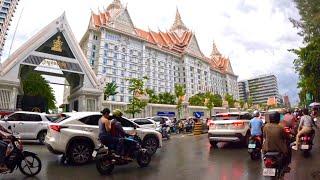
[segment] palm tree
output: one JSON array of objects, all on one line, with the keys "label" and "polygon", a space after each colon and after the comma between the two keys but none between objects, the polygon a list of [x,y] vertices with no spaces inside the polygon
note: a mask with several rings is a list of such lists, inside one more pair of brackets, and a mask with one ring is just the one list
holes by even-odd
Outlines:
[{"label": "palm tree", "polygon": [[115,82],[110,82],[112,83],[108,83],[105,85],[104,92],[104,99],[106,100],[111,96],[113,96],[119,93],[116,91],[118,87]]}]

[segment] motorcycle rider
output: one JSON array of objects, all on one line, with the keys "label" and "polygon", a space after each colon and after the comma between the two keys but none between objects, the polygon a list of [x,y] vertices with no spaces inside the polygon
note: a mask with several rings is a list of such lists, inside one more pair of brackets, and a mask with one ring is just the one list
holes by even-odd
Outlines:
[{"label": "motorcycle rider", "polygon": [[163,135],[167,137],[165,138],[168,138],[167,128],[169,127],[167,123],[165,118],[161,118],[160,124],[161,126],[161,130]]},{"label": "motorcycle rider", "polygon": [[285,127],[290,127],[291,129],[294,125],[294,117],[291,113],[291,110],[289,109],[287,110],[286,111],[286,112],[284,116],[283,123]]},{"label": "motorcycle rider", "polygon": [[2,126],[0,124],[0,171],[6,171],[7,169],[6,165],[4,164],[4,160],[6,156],[7,148],[8,144],[4,141],[2,140],[5,139],[10,139],[8,138],[12,137],[11,133]]},{"label": "motorcycle rider", "polygon": [[311,116],[307,115],[309,114],[308,108],[307,110],[306,108],[302,110],[303,115],[300,120],[298,131],[298,133],[296,137],[296,141],[294,146],[292,146],[292,149],[297,150],[299,149],[299,145],[300,137],[305,134],[311,133],[313,130],[313,126],[317,127],[311,117]]},{"label": "motorcycle rider", "polygon": [[116,109],[112,111],[113,119],[111,123],[111,133],[113,137],[118,139],[117,152],[119,152],[123,159],[128,160],[133,160],[128,156],[128,152],[131,148],[130,147],[134,145],[131,140],[126,139],[127,136],[135,136],[136,134],[135,130],[133,133],[129,134],[126,133],[123,128],[121,123],[123,122],[123,114],[120,109]]},{"label": "motorcycle rider", "polygon": [[290,171],[290,169],[288,166],[291,162],[291,154],[288,147],[289,143],[289,138],[285,132],[283,126],[279,125],[280,119],[280,113],[275,111],[276,112],[272,112],[266,113],[266,119],[268,123],[264,126],[263,131],[263,136],[264,140],[262,149],[263,153],[271,152],[274,151],[282,153],[284,158],[285,171]]},{"label": "motorcycle rider", "polygon": [[[99,127],[99,139],[101,143],[116,150],[117,144],[118,146],[119,139],[112,136],[111,133],[111,121],[112,117],[110,117],[110,109],[106,108],[101,111],[102,117],[100,118],[98,123]],[[117,150],[115,155],[118,156],[117,153],[118,155]]]},{"label": "motorcycle rider", "polygon": [[260,116],[260,112],[256,110],[256,111],[253,112],[254,118],[251,119],[249,125],[251,133],[251,137],[259,137],[259,142],[263,142],[261,141],[262,135],[263,121],[259,118]]}]

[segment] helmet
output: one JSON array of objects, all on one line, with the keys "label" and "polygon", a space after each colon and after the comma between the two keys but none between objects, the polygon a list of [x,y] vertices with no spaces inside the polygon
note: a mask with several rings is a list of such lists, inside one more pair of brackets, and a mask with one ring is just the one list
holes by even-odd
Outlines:
[{"label": "helmet", "polygon": [[268,115],[266,116],[270,123],[274,123],[278,124],[280,121],[280,113],[276,111],[272,111],[274,112],[269,112],[265,115]]},{"label": "helmet", "polygon": [[122,117],[123,113],[120,111],[122,110],[116,109],[112,111],[113,116],[116,117]]},{"label": "helmet", "polygon": [[255,117],[259,117],[260,116],[260,112],[257,110],[256,109],[253,113],[254,118]]}]

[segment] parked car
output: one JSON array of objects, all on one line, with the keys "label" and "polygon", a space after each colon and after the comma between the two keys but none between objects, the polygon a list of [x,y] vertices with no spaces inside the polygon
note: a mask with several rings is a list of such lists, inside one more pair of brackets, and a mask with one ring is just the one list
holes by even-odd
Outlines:
[{"label": "parked car", "polygon": [[210,122],[209,126],[208,137],[209,141],[212,146],[216,146],[218,142],[238,142],[242,143],[247,146],[250,136],[250,132],[249,123],[252,117],[248,112],[231,112],[227,113],[223,113],[217,114],[216,115],[214,120]]},{"label": "parked car", "polygon": [[[68,162],[75,164],[82,164],[86,163],[91,160],[92,156],[91,155],[94,149],[98,148],[100,143],[98,140],[98,130],[99,132],[98,122],[102,115],[98,112],[77,112],[73,113],[63,113],[67,117],[50,124],[48,133],[46,137],[45,142],[49,151],[55,154],[64,154]],[[136,129],[137,134],[142,140],[142,145],[147,148],[150,154],[154,154],[158,148],[162,146],[162,138],[160,133],[154,130],[150,129],[142,128],[137,124],[125,118],[126,121],[122,122],[122,126],[126,132],[134,132],[134,127],[138,127]]]},{"label": "parked car", "polygon": [[17,111],[4,118],[0,120],[0,124],[4,127],[7,128],[11,125],[13,131],[18,135],[20,139],[25,140],[37,140],[42,144],[44,143],[45,137],[47,133],[47,128],[49,123],[51,119],[47,118],[47,114],[43,113],[30,112],[22,111]]},{"label": "parked car", "polygon": [[150,119],[144,118],[136,118],[134,119],[129,119],[132,121],[139,125],[140,125],[141,128],[145,128],[156,129],[157,127],[157,123],[154,121]]},{"label": "parked car", "polygon": [[162,119],[165,119],[167,125],[171,127],[172,126],[172,122],[169,117],[163,116],[155,116],[153,117],[147,117],[147,118],[152,120],[156,122],[157,123],[157,127],[160,127],[160,123]]}]

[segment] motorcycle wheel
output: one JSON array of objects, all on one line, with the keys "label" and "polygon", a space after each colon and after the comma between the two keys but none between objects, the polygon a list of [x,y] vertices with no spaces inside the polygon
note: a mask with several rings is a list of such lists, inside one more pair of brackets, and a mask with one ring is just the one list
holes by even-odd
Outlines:
[{"label": "motorcycle wheel", "polygon": [[306,158],[310,156],[310,151],[309,150],[305,150],[304,152],[303,150],[303,156]]},{"label": "motorcycle wheel", "polygon": [[41,170],[42,166],[41,161],[39,157],[35,155],[29,154],[30,155],[26,155],[22,161],[20,162],[19,166],[19,170],[25,175],[29,177],[31,177],[37,175]]},{"label": "motorcycle wheel", "polygon": [[114,164],[112,164],[111,160],[110,160],[105,157],[103,157],[96,160],[96,167],[98,172],[102,175],[112,174],[110,173],[112,172],[114,168]]},{"label": "motorcycle wheel", "polygon": [[151,160],[151,156],[146,152],[144,153],[142,152],[138,154],[137,158],[137,162],[139,165],[139,166],[143,168],[143,167],[147,167],[149,164]]}]

